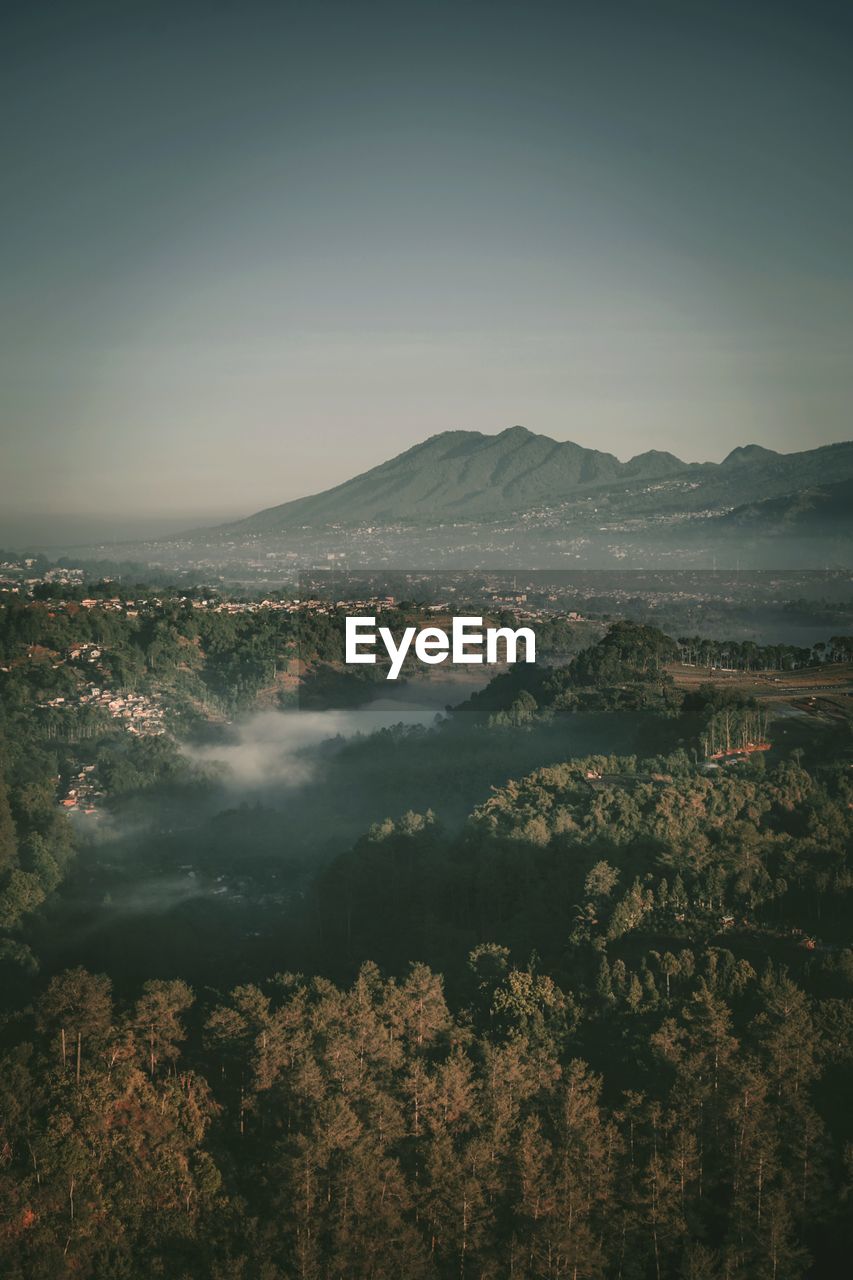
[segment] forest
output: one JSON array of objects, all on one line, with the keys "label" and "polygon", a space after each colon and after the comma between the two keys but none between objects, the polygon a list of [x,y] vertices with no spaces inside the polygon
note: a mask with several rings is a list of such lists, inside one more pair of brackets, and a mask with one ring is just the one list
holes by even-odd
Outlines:
[{"label": "forest", "polygon": [[[791,1280],[843,1275],[851,1247],[853,974],[850,926],[853,801],[849,723],[820,727],[769,720],[752,700],[709,684],[684,694],[668,675],[680,643],[654,628],[620,621],[566,664],[513,667],[432,724],[351,737],[324,755],[302,797],[218,813],[221,779],[182,748],[208,705],[249,708],[262,667],[286,655],[292,624],[259,615],[209,615],[169,600],[146,617],[13,604],[0,613],[0,920],[4,995],[0,1012],[0,1269],[4,1279],[330,1280],[447,1277],[590,1280]],[[190,978],[165,954],[144,973],[104,961],[54,965],[44,939],[62,924],[65,887],[108,872],[57,804],[57,782],[82,758],[93,760],[111,822],[157,814],[143,857],[169,846],[186,862],[217,833],[220,863],[248,858],[263,822],[272,834],[255,877],[282,877],[296,844],[303,852],[296,889],[267,910],[276,924],[262,954],[223,928],[217,965]],[[90,738],[48,700],[80,685],[80,660],[52,657],[95,643],[114,682],[186,698],[164,734],[132,738],[113,721],[94,722]],[[734,767],[707,759],[724,731],[766,736],[769,748]],[[331,657],[343,633],[336,622],[317,621],[313,645]],[[187,929],[191,917],[176,912],[127,930]],[[199,807],[194,827],[168,825]],[[813,660],[835,661],[836,641]]]}]

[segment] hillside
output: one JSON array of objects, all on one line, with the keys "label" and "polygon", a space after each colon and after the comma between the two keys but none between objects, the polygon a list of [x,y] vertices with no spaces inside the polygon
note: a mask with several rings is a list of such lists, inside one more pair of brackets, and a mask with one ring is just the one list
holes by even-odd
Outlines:
[{"label": "hillside", "polygon": [[322,493],[267,509],[231,527],[251,532],[271,532],[304,524],[349,523],[428,518],[491,518],[504,513],[558,500],[575,490],[618,480],[626,470],[631,477],[658,475],[663,469],[680,470],[684,464],[666,454],[641,456],[624,465],[613,455],[533,434],[521,427],[510,428],[493,437],[470,431],[448,431],[435,436],[355,478]]},{"label": "hillside", "polygon": [[825,534],[849,535],[853,526],[853,480],[847,479],[836,483],[808,487],[784,496],[738,506],[719,520],[719,528],[755,536],[769,536],[792,535],[809,536]]},{"label": "hillside", "polygon": [[493,436],[462,430],[441,433],[356,477],[324,492],[269,508],[238,522],[220,527],[221,532],[230,534],[272,534],[298,528],[395,522],[432,523],[473,520],[486,521],[539,511],[597,493],[607,499],[611,514],[639,512],[652,506],[659,511],[723,510],[752,502],[784,497],[804,486],[822,485],[853,478],[853,442],[785,455],[753,445],[737,448],[720,463],[685,463],[672,454],[650,450],[623,462],[610,453],[548,438],[516,425]]}]

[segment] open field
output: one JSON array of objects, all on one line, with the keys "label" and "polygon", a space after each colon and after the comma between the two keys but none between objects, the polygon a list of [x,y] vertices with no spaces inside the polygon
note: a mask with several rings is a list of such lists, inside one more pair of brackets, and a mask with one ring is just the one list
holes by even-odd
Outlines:
[{"label": "open field", "polygon": [[667,669],[678,687],[688,690],[710,683],[737,691],[770,704],[773,712],[782,715],[796,713],[837,720],[853,718],[853,663],[838,663],[788,672],[768,671],[748,672],[672,663]]}]

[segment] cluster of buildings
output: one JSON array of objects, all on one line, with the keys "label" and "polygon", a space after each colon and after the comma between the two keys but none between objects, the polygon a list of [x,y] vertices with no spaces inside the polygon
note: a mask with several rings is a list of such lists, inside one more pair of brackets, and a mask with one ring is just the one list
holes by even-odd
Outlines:
[{"label": "cluster of buildings", "polygon": [[60,709],[86,707],[107,712],[114,719],[121,720],[128,732],[140,736],[156,736],[165,733],[165,714],[158,694],[128,693],[117,694],[90,684],[73,697],[57,696],[39,704],[43,708]]},{"label": "cluster of buildings", "polygon": [[357,610],[378,612],[395,606],[396,600],[392,595],[351,600],[336,600],[316,598],[267,598],[260,601],[226,600],[218,597],[195,599],[180,598],[179,603],[190,603],[194,609],[229,615],[253,614],[270,611],[292,615],[304,612],[327,614],[337,610]]},{"label": "cluster of buildings", "polygon": [[102,656],[102,649],[97,645],[91,642],[87,643],[74,643],[69,649],[67,655],[69,661],[76,662],[86,662],[92,664],[96,663]]},{"label": "cluster of buildings", "polygon": [[117,694],[89,685],[86,690],[80,693],[78,700],[79,705],[97,707],[105,710],[115,719],[122,720],[128,732],[142,736],[155,736],[165,733],[164,712],[158,694],[127,693]]},{"label": "cluster of buildings", "polygon": [[64,810],[79,811],[89,816],[97,812],[97,800],[102,799],[105,794],[98,786],[95,774],[96,766],[92,764],[85,764],[71,778],[66,792],[60,803]]},{"label": "cluster of buildings", "polygon": [[[208,611],[223,614],[249,614],[267,611],[274,611],[288,613],[298,612],[302,605],[297,601],[285,599],[265,599],[261,601],[243,601],[227,600],[217,597],[194,599],[189,601],[194,609]],[[186,597],[182,597],[180,602],[187,603]]]},{"label": "cluster of buildings", "polygon": [[44,557],[24,557],[10,558],[0,559],[0,588],[10,591],[14,594],[29,593],[36,586],[42,583],[56,584],[70,586],[81,586],[84,580],[84,570],[79,567],[56,566],[44,568]]},{"label": "cluster of buildings", "polygon": [[[132,600],[126,600],[119,596],[109,597],[88,597],[76,602],[69,602],[87,610],[97,608],[105,611],[125,613],[129,616],[137,616],[136,602]],[[66,608],[68,602],[60,602],[60,608],[64,603]]]}]

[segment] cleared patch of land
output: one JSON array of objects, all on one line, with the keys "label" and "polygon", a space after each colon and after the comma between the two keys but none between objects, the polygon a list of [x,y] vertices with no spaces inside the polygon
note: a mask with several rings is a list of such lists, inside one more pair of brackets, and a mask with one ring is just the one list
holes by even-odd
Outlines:
[{"label": "cleared patch of land", "polygon": [[796,713],[837,720],[853,718],[853,663],[834,663],[792,671],[742,671],[693,665],[671,664],[667,669],[677,687],[688,690],[711,684],[736,691],[770,704],[771,711],[782,715]]}]

